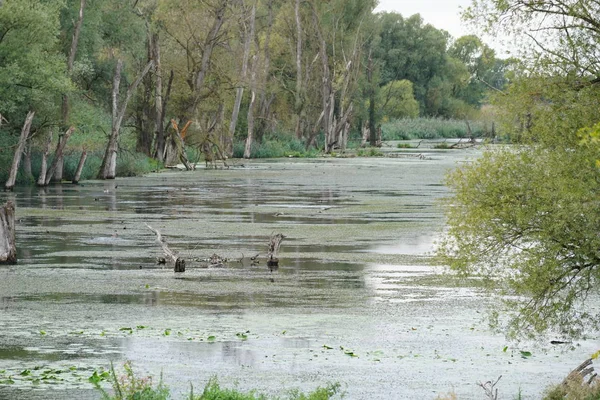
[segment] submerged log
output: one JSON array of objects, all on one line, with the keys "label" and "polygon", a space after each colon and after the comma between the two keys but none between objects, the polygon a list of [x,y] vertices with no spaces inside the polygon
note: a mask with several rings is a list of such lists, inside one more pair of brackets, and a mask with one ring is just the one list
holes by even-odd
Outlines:
[{"label": "submerged log", "polygon": [[161,233],[156,229],[152,228],[149,224],[145,224],[150,230],[154,232],[157,236],[156,241],[161,247],[165,256],[166,260],[169,260],[175,263],[174,272],[185,272],[185,259],[181,258],[174,252],[169,248],[167,244],[163,241]]},{"label": "submerged log", "polygon": [[15,206],[12,201],[8,201],[5,205],[0,206],[0,264],[16,264],[17,260],[15,237]]}]

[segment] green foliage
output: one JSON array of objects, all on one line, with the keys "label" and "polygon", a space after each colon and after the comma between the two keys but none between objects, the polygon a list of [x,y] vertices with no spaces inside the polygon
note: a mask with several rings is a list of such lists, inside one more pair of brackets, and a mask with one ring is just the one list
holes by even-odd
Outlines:
[{"label": "green foliage", "polygon": [[380,89],[377,101],[384,121],[392,119],[407,118],[416,118],[419,114],[419,104],[414,98],[412,81],[404,80],[390,82]]},{"label": "green foliage", "polygon": [[[318,151],[312,148],[307,150],[301,141],[288,135],[276,134],[263,138],[262,142],[253,142],[251,149],[251,154],[250,158],[267,158],[290,157],[312,158],[318,156]],[[238,142],[234,144],[234,149],[233,156],[236,158],[241,158],[243,157],[245,142]]]},{"label": "green foliage", "polygon": [[[464,138],[469,136],[467,126],[464,120],[433,118],[422,118],[410,119],[406,118],[388,122],[382,125],[382,136],[383,140],[399,140],[422,139],[451,138]],[[475,137],[487,136],[486,127],[482,122],[474,121],[470,121],[471,130]]]},{"label": "green foliage", "polygon": [[[162,377],[158,384],[154,385],[151,376],[139,378],[134,372],[131,362],[127,360],[123,367],[124,371],[123,375],[118,375],[112,363],[109,371],[95,371],[88,380],[100,393],[103,400],[166,400],[171,398],[169,389],[162,381]],[[192,387],[189,394],[185,399],[189,400],[267,400],[271,398],[253,391],[244,393],[234,389],[222,388],[215,376],[208,381],[200,395],[195,395]],[[341,385],[337,383],[321,387],[307,394],[303,393],[298,390],[292,390],[286,398],[290,400],[328,400],[334,398],[337,394],[341,394]],[[112,395],[101,384],[106,381],[112,385]]]},{"label": "green foliage", "polygon": [[[89,380],[101,394],[103,400],[165,400],[169,399],[170,395],[168,387],[164,385],[161,379],[155,387],[150,376],[141,378],[137,377],[134,372],[130,361],[124,362],[124,375],[117,375],[112,362],[110,372],[106,372],[99,374],[95,371]],[[113,395],[109,394],[100,384],[105,380],[110,381],[113,391]]]},{"label": "green foliage", "polygon": [[18,129],[23,122],[28,111],[32,110],[37,112],[37,120],[43,118],[56,117],[60,100],[60,95],[72,89],[66,74],[66,65],[64,57],[59,50],[59,13],[63,3],[59,1],[51,2],[42,2],[34,0],[11,0],[0,6],[0,112],[14,129]]}]

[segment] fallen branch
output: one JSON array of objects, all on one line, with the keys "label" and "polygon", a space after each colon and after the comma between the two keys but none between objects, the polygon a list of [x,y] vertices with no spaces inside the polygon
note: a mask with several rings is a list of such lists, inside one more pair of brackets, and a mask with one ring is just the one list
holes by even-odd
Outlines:
[{"label": "fallen branch", "polygon": [[185,272],[185,259],[181,258],[174,252],[170,249],[166,243],[162,239],[162,235],[158,230],[153,228],[149,225],[145,224],[149,229],[155,233],[157,237],[156,242],[160,245],[162,249],[166,259],[171,261],[175,263],[174,272]]}]

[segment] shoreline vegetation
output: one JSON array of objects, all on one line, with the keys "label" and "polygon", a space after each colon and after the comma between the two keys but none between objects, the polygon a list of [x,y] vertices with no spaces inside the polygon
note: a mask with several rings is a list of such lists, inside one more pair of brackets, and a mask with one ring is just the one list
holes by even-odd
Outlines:
[{"label": "shoreline vegetation", "polygon": [[[411,119],[401,119],[387,122],[382,125],[382,138],[383,142],[421,139],[426,140],[457,138],[462,139],[471,137],[480,138],[491,138],[491,125],[480,121],[465,121],[453,119],[431,118],[415,118]],[[315,158],[325,155],[322,147],[312,147],[307,150],[303,143],[289,134],[280,133],[263,137],[260,142],[256,141],[251,145],[251,158]],[[117,169],[117,177],[139,176],[164,169],[165,165],[142,153],[137,152],[133,142],[126,140],[118,156]],[[350,138],[346,149],[342,151],[334,150],[329,153],[333,156],[345,154],[350,156],[369,157],[382,156],[380,149],[361,146],[361,139],[357,131]],[[0,181],[7,181],[14,148],[17,144],[17,137],[5,137],[0,148]],[[33,149],[30,156],[32,174],[22,168],[17,175],[16,184],[21,185],[35,184],[38,178],[36,172],[41,170],[43,152]],[[86,163],[81,172],[80,181],[95,179],[103,157],[102,147],[88,149]],[[68,151],[64,155],[63,181],[72,181],[76,173],[80,157],[79,151]],[[190,163],[204,163],[206,160],[203,154],[193,147],[186,146],[187,157]],[[233,144],[233,159],[242,159],[244,152],[244,142],[238,141]],[[398,148],[411,148],[411,144],[400,144]],[[450,148],[442,144],[435,148]],[[323,138],[317,138],[317,145],[322,142]],[[52,162],[51,157],[48,162]]]}]

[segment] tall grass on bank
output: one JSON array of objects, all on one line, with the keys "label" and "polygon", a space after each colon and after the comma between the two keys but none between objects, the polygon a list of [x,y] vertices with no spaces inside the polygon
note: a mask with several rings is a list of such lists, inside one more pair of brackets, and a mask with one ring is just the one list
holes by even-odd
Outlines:
[{"label": "tall grass on bank", "polygon": [[[162,376],[158,383],[154,384],[151,376],[140,377],[135,374],[131,362],[127,361],[123,365],[124,372],[118,375],[113,364],[108,371],[94,372],[89,381],[100,393],[102,400],[165,400],[172,399],[169,388],[162,382]],[[184,400],[314,400],[329,400],[338,395],[342,396],[340,384],[330,384],[325,387],[320,387],[307,394],[303,393],[298,390],[291,391],[285,398],[274,398],[259,394],[254,391],[242,392],[235,389],[222,388],[217,379],[213,377],[208,382],[200,394],[195,394],[193,385]],[[112,394],[102,386],[102,381],[108,381],[112,387]]]},{"label": "tall grass on bank", "polygon": [[[251,147],[251,158],[269,158],[292,157],[312,158],[318,156],[318,150],[312,148],[307,151],[303,142],[288,134],[272,134],[266,138],[265,136],[261,142],[254,142]],[[239,141],[234,143],[233,156],[236,158],[242,158],[244,153],[245,141]]]},{"label": "tall grass on bank", "polygon": [[[433,118],[418,118],[414,119],[399,119],[382,124],[382,140],[434,139],[441,138],[464,138],[469,136],[467,125],[465,120]],[[487,127],[485,123],[478,121],[469,121],[472,133],[476,137],[483,137],[491,135],[491,128]]]}]

